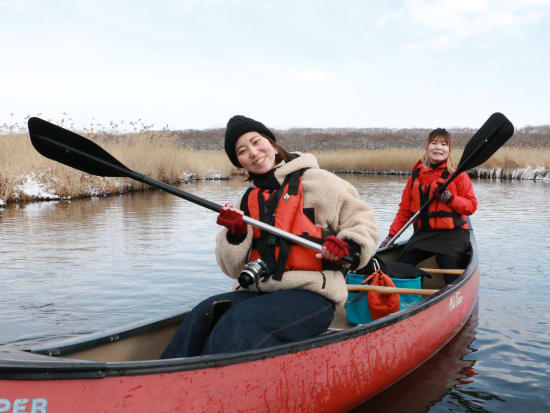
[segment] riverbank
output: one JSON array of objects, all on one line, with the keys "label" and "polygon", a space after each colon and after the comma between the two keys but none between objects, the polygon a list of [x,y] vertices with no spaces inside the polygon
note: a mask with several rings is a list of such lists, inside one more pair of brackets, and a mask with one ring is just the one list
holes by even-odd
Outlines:
[{"label": "riverbank", "polygon": [[[45,158],[33,148],[26,133],[0,135],[0,207],[10,203],[103,196],[146,189],[146,185],[126,178],[104,178],[89,175]],[[200,179],[228,179],[243,174],[230,163],[221,148],[201,148],[200,142],[204,143],[205,139],[196,138],[194,146],[182,139],[181,134],[168,131],[144,131],[132,134],[115,134],[97,133],[86,135],[106,150],[128,167],[146,175],[170,184],[178,184]],[[357,142],[357,149],[348,149],[325,143],[320,151],[314,151],[322,168],[341,173],[408,175],[411,167],[423,153],[422,144],[417,143],[415,148],[401,147],[365,148]],[[505,146],[478,168],[469,172],[471,176],[492,179],[519,179],[550,180],[550,148]],[[452,156],[456,163],[460,158],[462,149],[453,147]],[[385,139],[395,144],[404,145],[403,140]],[[308,149],[294,147],[288,143],[284,146],[291,150]],[[353,137],[342,137],[336,141],[353,141]]]}]

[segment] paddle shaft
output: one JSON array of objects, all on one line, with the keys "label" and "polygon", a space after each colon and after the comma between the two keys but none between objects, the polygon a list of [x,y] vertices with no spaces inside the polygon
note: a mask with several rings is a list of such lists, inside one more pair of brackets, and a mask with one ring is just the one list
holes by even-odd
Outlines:
[{"label": "paddle shaft", "polygon": [[433,295],[440,290],[434,289],[414,289],[408,288],[388,287],[382,286],[360,285],[347,285],[347,290],[352,292],[371,291],[380,293],[385,294],[407,294],[426,295],[426,296]]},{"label": "paddle shaft", "polygon": [[[126,176],[135,180],[160,189],[167,192],[206,208],[219,213],[222,207],[220,205],[179,189],[171,185],[147,176],[143,174],[125,167],[117,165],[68,145],[51,138],[38,134],[34,134],[34,136],[60,147],[66,151],[74,152],[108,168],[117,170]],[[303,246],[308,247],[318,252],[322,252],[322,245],[287,232],[258,220],[252,218],[245,215],[243,218],[243,222],[261,229],[262,230],[290,241]],[[352,263],[353,259],[350,257],[343,257],[343,260]]]}]

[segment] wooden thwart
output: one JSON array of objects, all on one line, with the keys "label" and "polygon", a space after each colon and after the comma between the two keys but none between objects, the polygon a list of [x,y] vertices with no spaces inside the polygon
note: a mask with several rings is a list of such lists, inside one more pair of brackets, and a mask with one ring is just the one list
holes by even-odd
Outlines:
[{"label": "wooden thwart", "polygon": [[440,290],[434,289],[414,289],[408,288],[386,287],[382,286],[360,285],[353,285],[349,284],[347,287],[348,291],[354,291],[352,292],[361,291],[373,291],[378,292],[384,294],[396,294],[394,293],[403,294],[431,295],[433,295]]},{"label": "wooden thwart", "polygon": [[[438,289],[413,289],[409,288],[387,287],[382,286],[360,285],[356,285],[348,284],[347,287],[348,291],[356,292],[359,291],[373,291],[378,292],[384,294],[396,294],[394,293],[403,294],[432,295],[439,291]],[[433,274],[444,274],[461,275],[464,271],[463,269],[459,269],[419,268],[425,272]]]},{"label": "wooden thwart", "polygon": [[432,269],[428,268],[418,268],[421,270],[428,273],[435,274],[444,274],[461,275],[464,271],[464,269],[444,269],[436,268]]}]

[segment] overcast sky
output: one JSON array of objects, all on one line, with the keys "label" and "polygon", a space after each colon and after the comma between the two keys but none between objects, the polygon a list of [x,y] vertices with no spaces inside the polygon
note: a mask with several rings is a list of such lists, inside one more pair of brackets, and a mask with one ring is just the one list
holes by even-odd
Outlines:
[{"label": "overcast sky", "polygon": [[224,127],[231,114],[243,114],[255,118],[274,128],[305,127],[479,127],[492,112],[501,111],[517,126],[550,124],[550,0],[321,1],[201,0],[79,0],[0,0],[0,124],[20,122],[29,114],[57,121],[70,117],[77,125],[142,120],[158,129],[167,126],[172,129]]}]

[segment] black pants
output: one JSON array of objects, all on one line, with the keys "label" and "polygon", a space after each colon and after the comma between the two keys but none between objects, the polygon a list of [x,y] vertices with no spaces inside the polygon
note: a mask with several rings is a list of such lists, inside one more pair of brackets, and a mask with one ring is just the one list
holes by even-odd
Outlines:
[{"label": "black pants", "polygon": [[[438,264],[440,268],[445,269],[453,269],[460,268],[460,258],[448,255],[439,254],[435,254],[431,252],[419,249],[414,249],[404,253],[398,258],[397,263],[405,263],[413,265],[417,264],[421,261],[434,255]],[[446,284],[449,284],[459,276],[452,274],[444,274],[444,279]]]},{"label": "black pants", "polygon": [[[230,353],[262,348],[302,340],[316,336],[327,330],[334,316],[333,303],[325,297],[310,291],[301,289],[288,289],[265,294],[245,291],[234,291],[213,296],[198,304],[182,322],[161,358],[188,357],[207,354]],[[231,300],[232,304],[210,331],[209,326],[210,322],[207,314],[210,310],[213,301]]]}]

